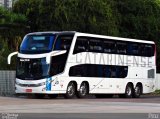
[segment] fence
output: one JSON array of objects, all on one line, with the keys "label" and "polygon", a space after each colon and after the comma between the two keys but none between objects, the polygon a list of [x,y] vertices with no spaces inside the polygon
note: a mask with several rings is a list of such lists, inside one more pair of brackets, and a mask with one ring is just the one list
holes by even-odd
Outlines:
[{"label": "fence", "polygon": [[[15,71],[0,71],[0,95],[3,96],[13,96],[15,93],[15,89],[14,85],[15,81]],[[156,89],[160,89],[160,74],[157,74],[156,85]]]},{"label": "fence", "polygon": [[15,93],[15,88],[14,84],[15,80],[15,71],[0,71],[0,95],[3,96],[13,96]]},{"label": "fence", "polygon": [[155,85],[157,90],[158,88],[160,91],[160,74],[157,74],[156,79],[156,80],[155,84],[157,85]]}]

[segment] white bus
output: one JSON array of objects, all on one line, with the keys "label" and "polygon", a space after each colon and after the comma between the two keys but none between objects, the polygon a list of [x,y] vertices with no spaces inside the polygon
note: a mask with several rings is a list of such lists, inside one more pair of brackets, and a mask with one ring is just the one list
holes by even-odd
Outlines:
[{"label": "white bus", "polygon": [[138,40],[132,39],[90,34],[76,32],[70,31],[64,31],[62,32],[40,32],[30,33],[25,36],[18,51],[10,54],[8,57],[8,64],[10,64],[12,55],[17,55],[16,79],[15,82],[15,92],[19,94],[34,94],[39,97],[43,97],[44,95],[48,95],[49,97],[54,98],[59,94],[63,94],[67,98],[73,98],[75,95],[79,98],[83,98],[90,94],[94,94],[97,98],[106,97],[111,97],[115,94],[117,94],[121,97],[130,98],[138,98],[142,94],[153,92],[155,89],[156,63],[156,50],[155,43],[151,41]]}]

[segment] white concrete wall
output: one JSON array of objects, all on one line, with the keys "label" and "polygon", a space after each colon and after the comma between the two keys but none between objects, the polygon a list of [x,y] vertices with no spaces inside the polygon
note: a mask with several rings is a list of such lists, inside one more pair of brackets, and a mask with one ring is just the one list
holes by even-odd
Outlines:
[{"label": "white concrete wall", "polygon": [[155,83],[156,89],[159,89],[160,91],[160,73],[156,75],[156,82]]}]

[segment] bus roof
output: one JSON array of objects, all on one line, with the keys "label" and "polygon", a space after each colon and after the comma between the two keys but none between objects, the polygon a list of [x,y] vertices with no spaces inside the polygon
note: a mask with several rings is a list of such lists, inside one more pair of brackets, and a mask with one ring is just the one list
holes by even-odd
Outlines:
[{"label": "bus roof", "polygon": [[35,35],[50,34],[76,34],[76,36],[85,36],[92,37],[103,38],[115,40],[128,41],[136,42],[143,43],[155,44],[154,41],[141,40],[137,39],[126,38],[118,37],[110,36],[100,35],[94,34],[84,33],[73,31],[48,31],[44,32],[35,32],[27,34],[28,35]]}]

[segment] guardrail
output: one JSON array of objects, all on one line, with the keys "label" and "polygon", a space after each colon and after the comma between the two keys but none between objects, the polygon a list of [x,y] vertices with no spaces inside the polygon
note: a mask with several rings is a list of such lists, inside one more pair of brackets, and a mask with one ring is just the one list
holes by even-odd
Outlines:
[{"label": "guardrail", "polygon": [[[16,72],[14,71],[0,71],[0,95],[3,96],[13,96],[15,93],[15,85],[14,87],[15,83],[15,76]],[[156,85],[156,89],[160,89],[160,74],[157,74]]]}]

